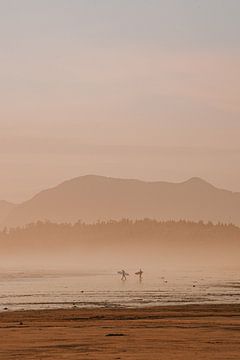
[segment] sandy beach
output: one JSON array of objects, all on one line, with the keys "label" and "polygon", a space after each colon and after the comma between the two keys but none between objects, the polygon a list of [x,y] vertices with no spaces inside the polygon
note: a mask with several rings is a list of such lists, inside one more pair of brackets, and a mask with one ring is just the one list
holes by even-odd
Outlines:
[{"label": "sandy beach", "polygon": [[141,309],[86,309],[52,310],[5,312],[0,315],[0,360],[21,359],[50,359],[54,360],[65,359],[145,359],[185,359],[202,359],[206,360],[213,359],[240,359],[240,305],[189,305],[185,306],[164,307]]}]

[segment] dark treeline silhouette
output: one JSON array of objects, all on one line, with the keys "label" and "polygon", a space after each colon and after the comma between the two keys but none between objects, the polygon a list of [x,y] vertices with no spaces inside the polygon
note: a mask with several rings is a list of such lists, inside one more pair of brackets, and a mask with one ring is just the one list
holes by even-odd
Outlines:
[{"label": "dark treeline silhouette", "polygon": [[88,224],[80,220],[74,224],[68,223],[63,223],[61,224],[48,221],[40,221],[28,224],[22,227],[10,228],[4,228],[0,233],[0,239],[11,239],[15,237],[22,238],[30,237],[38,235],[50,236],[54,234],[63,237],[66,235],[70,236],[87,235],[101,234],[105,236],[110,234],[130,236],[131,235],[143,236],[147,234],[148,236],[161,234],[162,235],[171,232],[185,231],[188,233],[192,231],[196,234],[199,233],[203,234],[211,232],[219,235],[223,234],[234,235],[240,235],[240,228],[232,224],[226,224],[222,223],[214,224],[212,222],[204,223],[203,221],[195,222],[183,220],[177,221],[172,220],[166,221],[160,221],[149,219],[137,220],[123,219],[119,221],[114,220],[104,221],[100,221],[93,224]]},{"label": "dark treeline silhouette", "polygon": [[86,241],[93,240],[104,240],[112,243],[120,239],[125,241],[146,239],[150,240],[173,239],[191,239],[193,242],[199,239],[203,240],[208,239],[228,239],[240,239],[240,228],[232,224],[224,224],[220,223],[216,224],[211,223],[185,221],[186,220],[176,221],[158,221],[149,219],[137,220],[122,219],[121,221],[103,221],[92,224],[87,224],[80,221],[74,224],[68,223],[61,224],[49,222],[50,221],[32,223],[25,226],[7,229],[7,227],[0,232],[0,241],[6,245],[16,240],[19,244],[23,241],[29,241],[33,243],[40,239],[42,244],[55,239],[58,244],[64,241],[66,245],[73,241],[80,244]]},{"label": "dark treeline silhouette", "polygon": [[1,254],[16,255],[33,253],[38,255],[43,253],[50,254],[75,252],[76,249],[81,255],[96,254],[107,254],[122,255],[137,254],[143,257],[146,255],[157,256],[157,254],[167,256],[172,259],[175,256],[185,258],[201,258],[207,261],[207,257],[220,261],[226,254],[230,263],[233,262],[238,263],[237,259],[240,248],[240,228],[232,224],[217,224],[200,222],[180,221],[157,221],[149,219],[138,220],[134,221],[126,219],[119,221],[98,222],[94,224],[87,224],[80,221],[74,224],[65,223],[61,224],[46,222],[39,222],[16,228],[6,229],[0,232],[0,238]]}]

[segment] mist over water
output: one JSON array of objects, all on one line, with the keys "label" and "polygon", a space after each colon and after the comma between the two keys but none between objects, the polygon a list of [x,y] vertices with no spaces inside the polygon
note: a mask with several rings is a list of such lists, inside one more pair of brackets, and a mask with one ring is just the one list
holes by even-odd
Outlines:
[{"label": "mist over water", "polygon": [[[239,191],[240,169],[239,136],[240,132],[239,77],[240,1],[199,1],[108,1],[26,1],[2,1],[0,7],[0,44],[2,51],[0,73],[0,155],[1,173],[0,196],[0,311],[19,309],[96,306],[142,306],[195,303],[240,302],[239,256],[240,250],[240,195]],[[123,269],[130,273],[125,282],[117,272]],[[135,274],[141,267],[144,272],[141,283]]]}]

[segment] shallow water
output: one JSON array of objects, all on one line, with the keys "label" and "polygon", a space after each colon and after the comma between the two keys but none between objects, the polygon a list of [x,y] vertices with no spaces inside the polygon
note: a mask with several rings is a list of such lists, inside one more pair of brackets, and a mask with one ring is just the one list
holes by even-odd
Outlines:
[{"label": "shallow water", "polygon": [[160,270],[156,273],[145,272],[141,282],[133,271],[125,282],[116,271],[88,273],[75,272],[39,271],[29,272],[31,271],[4,270],[0,271],[0,311],[8,310],[58,308],[87,307],[137,307],[167,305],[215,303],[240,303],[240,273],[233,269],[229,270],[214,270],[182,271]]}]

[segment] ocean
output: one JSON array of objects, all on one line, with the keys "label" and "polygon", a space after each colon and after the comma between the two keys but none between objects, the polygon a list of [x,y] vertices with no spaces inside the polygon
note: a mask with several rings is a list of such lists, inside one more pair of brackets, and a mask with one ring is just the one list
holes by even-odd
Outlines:
[{"label": "ocean", "polygon": [[135,274],[136,269],[129,272],[127,280],[123,281],[117,270],[91,271],[86,272],[80,271],[34,270],[0,269],[0,311],[5,311],[39,309],[87,307],[144,307],[170,305],[199,304],[221,304],[240,303],[240,272],[235,269],[213,269],[183,270],[159,269],[159,271],[149,272],[145,268],[142,281]]}]

